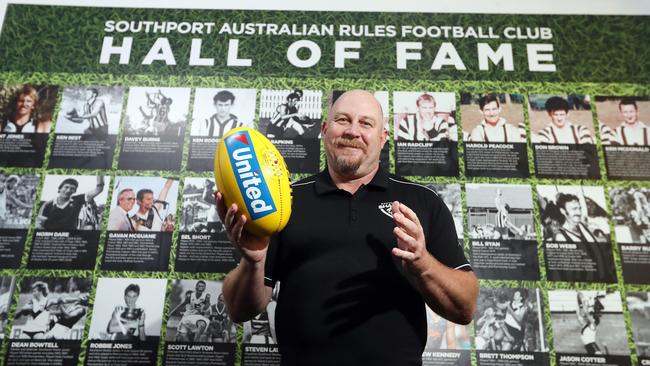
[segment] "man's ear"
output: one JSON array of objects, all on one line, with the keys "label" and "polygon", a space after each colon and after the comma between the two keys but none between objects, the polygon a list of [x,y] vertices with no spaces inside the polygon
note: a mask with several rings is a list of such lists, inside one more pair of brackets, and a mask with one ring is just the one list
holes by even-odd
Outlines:
[{"label": "man's ear", "polygon": [[321,134],[322,136],[325,135],[327,130],[328,126],[327,120],[324,120],[321,125]]}]

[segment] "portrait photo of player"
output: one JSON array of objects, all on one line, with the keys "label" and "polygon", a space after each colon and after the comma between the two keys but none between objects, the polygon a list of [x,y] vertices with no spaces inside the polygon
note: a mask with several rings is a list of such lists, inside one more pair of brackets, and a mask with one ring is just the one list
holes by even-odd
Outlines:
[{"label": "portrait photo of player", "polygon": [[191,136],[222,137],[225,133],[234,128],[241,127],[253,127],[254,123],[256,102],[256,89],[239,89],[231,88],[227,89],[201,88],[197,88],[195,94],[191,132]]},{"label": "portrait photo of player", "polygon": [[37,187],[40,181],[39,176],[33,175],[0,174],[0,229],[27,229],[29,226],[33,209],[35,205],[37,191]]},{"label": "portrait photo of player", "polygon": [[9,133],[29,133],[46,134],[50,132],[52,124],[52,117],[56,101],[58,91],[58,87],[50,86],[41,86],[27,84],[15,86],[3,86],[0,90],[0,126],[0,132]]},{"label": "portrait photo of player", "polygon": [[458,129],[455,119],[456,109],[455,94],[447,92],[394,92],[394,135],[396,140],[401,141],[457,141]]},{"label": "portrait photo of player", "polygon": [[560,353],[585,354],[592,355],[629,355],[621,297],[618,292],[614,292],[591,290],[549,290],[548,293],[552,324],[555,352]]},{"label": "portrait photo of player", "polygon": [[172,232],[175,224],[176,200],[178,192],[178,180],[170,178],[154,177],[137,177],[121,176],[116,178],[111,201],[111,208],[107,230],[112,231],[121,231]]},{"label": "portrait photo of player", "polygon": [[100,139],[108,134],[117,136],[122,111],[124,87],[118,86],[69,86],[64,88],[55,130],[57,134],[83,134],[96,136]]},{"label": "portrait photo of player", "polygon": [[633,338],[635,343],[638,356],[650,358],[650,292],[633,292],[629,291],[626,300],[630,318]]},{"label": "portrait photo of player", "polygon": [[641,187],[632,187],[628,188],[620,187],[610,187],[609,192],[612,202],[612,215],[617,241],[621,243],[650,244],[650,189]]},{"label": "portrait photo of player", "polygon": [[494,351],[525,352],[541,352],[548,351],[548,346],[545,339],[544,332],[542,305],[542,296],[539,289],[517,288],[496,288],[482,287],[479,294],[477,305],[477,311],[474,318],[475,326],[475,344],[477,350]]},{"label": "portrait photo of player", "polygon": [[516,94],[477,94],[461,93],[461,109],[463,134],[465,141],[474,142],[501,143],[526,143],[526,128],[524,123],[523,106],[524,95]]},{"label": "portrait photo of player", "polygon": [[189,177],[185,179],[182,207],[181,231],[186,232],[221,233],[225,232],[225,228],[220,219],[217,210],[214,195],[217,189],[213,178],[195,178]]},{"label": "portrait photo of player", "polygon": [[30,339],[81,340],[84,333],[86,316],[89,304],[89,292],[92,282],[91,278],[62,278],[35,277],[22,279],[21,289],[11,335],[11,339]]},{"label": "portrait photo of player", "polygon": [[601,138],[603,145],[637,146],[650,146],[650,97],[618,97],[596,96],[596,108],[598,115]]},{"label": "portrait photo of player", "polygon": [[138,342],[147,340],[151,337],[159,337],[162,323],[162,316],[166,283],[164,279],[125,278],[100,278],[97,285],[96,298],[90,328],[89,339]]},{"label": "portrait photo of player", "polygon": [[13,291],[15,287],[15,278],[7,276],[0,276],[0,340],[4,338],[4,333],[8,318],[10,308],[12,300]]},{"label": "portrait photo of player", "polygon": [[469,235],[471,239],[506,240],[518,239],[523,240],[535,240],[532,191],[530,186],[526,185],[472,184],[466,184],[466,194],[468,217]]},{"label": "portrait photo of player", "polygon": [[317,91],[296,89],[290,90],[273,90],[263,89],[261,92],[259,130],[271,139],[316,138],[320,135],[320,127],[322,120],[322,91]]},{"label": "portrait photo of player", "polygon": [[41,230],[52,231],[100,230],[103,213],[106,204],[108,188],[105,183],[109,181],[109,176],[77,176],[47,175],[43,186],[36,224],[36,228]]},{"label": "portrait photo of player", "polygon": [[183,136],[186,124],[189,119],[190,88],[148,87],[131,87],[129,91],[125,120],[126,135],[153,136],[159,136],[178,137]]},{"label": "portrait photo of player", "polygon": [[575,94],[565,95],[553,95],[531,94],[529,98],[529,115],[532,138],[532,143],[545,144],[595,144],[595,135],[591,105],[591,101],[588,96]]},{"label": "portrait photo of player", "polygon": [[227,314],[227,310],[221,290],[222,286],[222,281],[186,280],[176,280],[172,287],[166,337],[167,341],[215,343],[236,343],[236,326]]},{"label": "portrait photo of player", "polygon": [[460,184],[427,184],[426,187],[435,191],[438,196],[443,199],[449,210],[452,214],[457,235],[459,240],[463,240],[463,223],[464,221],[461,192],[461,188]]},{"label": "portrait photo of player", "polygon": [[610,238],[609,222],[607,218],[606,203],[602,187],[590,186],[570,186],[538,185],[537,188],[544,241],[576,243],[587,243],[608,242]]}]

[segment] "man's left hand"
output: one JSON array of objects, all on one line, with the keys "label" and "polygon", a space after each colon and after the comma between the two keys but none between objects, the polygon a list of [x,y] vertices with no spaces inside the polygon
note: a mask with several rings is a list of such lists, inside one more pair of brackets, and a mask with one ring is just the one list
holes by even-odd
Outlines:
[{"label": "man's left hand", "polygon": [[421,275],[430,268],[432,258],[426,247],[425,238],[422,226],[416,214],[409,208],[405,205],[395,200],[392,204],[392,212],[395,225],[393,232],[397,240],[397,247],[392,249],[392,254],[401,259],[404,267],[412,273],[416,275]]}]

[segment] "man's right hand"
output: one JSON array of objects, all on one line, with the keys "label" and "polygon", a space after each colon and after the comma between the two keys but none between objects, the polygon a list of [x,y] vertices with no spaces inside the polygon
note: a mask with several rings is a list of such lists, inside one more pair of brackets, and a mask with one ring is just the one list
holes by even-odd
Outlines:
[{"label": "man's right hand", "polygon": [[220,218],[226,230],[227,235],[230,241],[239,252],[241,256],[252,264],[261,262],[265,259],[270,237],[259,237],[251,234],[243,228],[247,219],[245,215],[239,213],[238,206],[234,203],[229,207],[226,207],[225,201],[221,192],[215,192],[215,198],[217,205],[217,210]]}]

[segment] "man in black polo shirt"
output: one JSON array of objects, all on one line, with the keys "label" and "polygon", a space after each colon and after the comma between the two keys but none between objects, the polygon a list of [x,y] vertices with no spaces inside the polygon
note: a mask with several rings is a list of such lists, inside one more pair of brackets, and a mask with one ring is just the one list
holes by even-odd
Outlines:
[{"label": "man in black polo shirt", "polygon": [[283,365],[420,365],[427,334],[425,303],[437,313],[454,322],[466,324],[470,322],[476,306],[478,283],[458,243],[452,217],[443,201],[432,191],[379,170],[379,154],[389,135],[383,125],[381,106],[371,93],[357,90],[345,93],[336,101],[321,129],[327,158],[327,169],[318,175],[293,184],[293,213],[286,228],[272,239],[255,237],[242,230],[247,218],[239,213],[236,205],[226,208],[221,193],[217,194],[218,208],[230,239],[242,255],[240,265],[228,274],[224,282],[225,299],[232,318],[238,322],[247,320],[264,310],[271,298],[273,284],[280,282],[281,286],[276,311],[276,329]]}]

